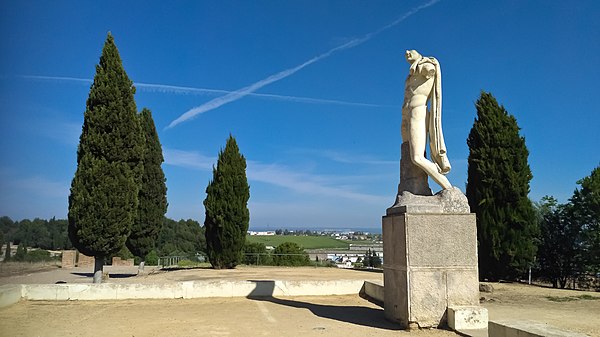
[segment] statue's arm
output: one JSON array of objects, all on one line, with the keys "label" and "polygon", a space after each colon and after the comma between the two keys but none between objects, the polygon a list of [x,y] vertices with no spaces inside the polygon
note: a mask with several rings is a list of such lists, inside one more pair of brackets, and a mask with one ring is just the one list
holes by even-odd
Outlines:
[{"label": "statue's arm", "polygon": [[433,78],[435,75],[436,70],[435,66],[431,63],[424,63],[420,65],[419,64],[418,70],[420,74],[428,79]]}]

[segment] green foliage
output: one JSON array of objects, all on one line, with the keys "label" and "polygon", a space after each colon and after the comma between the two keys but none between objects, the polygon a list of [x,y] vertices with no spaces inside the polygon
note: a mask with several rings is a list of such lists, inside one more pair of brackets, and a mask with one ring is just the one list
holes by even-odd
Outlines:
[{"label": "green foliage", "polygon": [[581,187],[575,190],[573,197],[569,200],[572,207],[572,219],[581,229],[583,257],[585,267],[585,271],[594,275],[600,273],[600,166],[594,168],[589,176],[585,177],[577,182]]},{"label": "green foliage", "polygon": [[536,238],[538,234],[538,228],[532,204],[528,197],[532,175],[528,163],[528,153],[524,137],[520,136],[516,119],[505,110],[490,93],[482,92],[476,104],[477,116],[467,140],[470,151],[468,162],[468,179],[466,191],[471,209],[477,216],[480,278],[494,280],[505,278],[513,279],[523,274],[532,262],[536,252]]},{"label": "green foliage", "polygon": [[133,254],[138,257],[145,257],[154,247],[164,220],[164,215],[167,210],[167,200],[166,196],[167,190],[165,176],[161,166],[164,160],[161,146],[150,110],[144,108],[138,116],[145,139],[145,148],[143,160],[143,171],[138,198],[139,202],[137,217],[131,229],[131,233],[126,241],[126,245]]},{"label": "green foliage", "polygon": [[243,251],[244,256],[243,263],[247,265],[273,265],[273,260],[271,256],[268,252],[265,245],[263,243],[255,242],[246,242],[244,246]]},{"label": "green foliage", "polygon": [[156,251],[155,250],[151,250],[145,257],[145,261],[146,265],[154,266],[158,265],[158,259],[159,257]]},{"label": "green foliage", "polygon": [[25,258],[27,254],[27,249],[24,242],[21,242],[18,246],[17,250],[12,260],[16,261],[21,262],[25,261]]},{"label": "green foliage", "polygon": [[17,232],[18,228],[18,223],[13,222],[11,218],[6,216],[2,216],[1,218],[0,216],[0,230],[4,235],[6,240],[10,241],[14,240],[15,234]]},{"label": "green foliage", "polygon": [[348,249],[349,243],[327,236],[295,236],[289,235],[285,236],[281,235],[249,235],[245,238],[247,242],[256,243],[262,243],[266,246],[270,246],[275,247],[285,242],[293,242],[307,249],[331,248]]},{"label": "green foliage", "polygon": [[556,287],[565,288],[568,280],[575,278],[582,267],[581,228],[576,221],[573,221],[572,215],[572,205],[561,205],[552,197],[545,196],[538,207],[538,211],[540,215],[540,227],[541,231],[537,257],[540,271],[540,277],[549,281]]},{"label": "green foliage", "polygon": [[53,250],[64,249],[70,249],[72,246],[68,238],[67,232],[68,224],[66,220],[57,220],[54,218],[47,220],[36,218],[34,220],[24,219],[23,220],[14,222],[15,230],[12,231],[11,239],[17,244],[23,241],[27,246]]},{"label": "green foliage", "polygon": [[301,266],[312,265],[308,255],[301,246],[295,243],[291,242],[284,242],[275,248],[273,252],[273,261],[275,265],[280,266]]},{"label": "green foliage", "polygon": [[27,262],[41,262],[52,261],[53,259],[50,254],[51,253],[46,250],[41,249],[37,249],[35,250],[31,250],[25,255],[25,259],[23,259]]},{"label": "green foliage", "polygon": [[3,261],[6,262],[10,261],[12,259],[11,252],[11,242],[7,240],[5,252],[5,256]]},{"label": "green foliage", "polygon": [[44,248],[45,249],[50,249],[52,245],[51,238],[49,233],[45,225],[47,221],[37,218],[32,221],[25,219],[19,222],[18,230],[15,236],[15,243],[19,243],[24,242],[27,246]]},{"label": "green foliage", "polygon": [[191,219],[175,221],[171,219],[165,218],[157,242],[157,253],[161,256],[177,256],[186,255],[184,256],[194,255],[199,252],[206,252],[206,247],[204,230],[197,221]]},{"label": "green foliage", "polygon": [[378,256],[376,252],[371,250],[372,249],[368,249],[362,262],[363,266],[365,267],[380,268],[382,264],[381,258]]},{"label": "green foliage", "polygon": [[83,126],[77,153],[77,169],[72,181],[69,199],[69,237],[74,246],[81,252],[89,256],[104,257],[120,250],[130,233],[131,227],[137,215],[139,186],[141,181],[144,139],[138,118],[134,98],[135,88],[124,70],[113,36],[109,33],[107,37],[86,104]]},{"label": "green foliage", "polygon": [[204,202],[206,213],[205,222],[207,253],[209,260],[213,267],[217,269],[226,268],[234,268],[241,260],[241,255],[249,223],[249,212],[247,205],[250,196],[246,173],[246,160],[240,153],[238,146],[234,138],[230,135],[224,150],[220,151],[216,168],[213,168],[213,178],[206,189],[207,196]]}]

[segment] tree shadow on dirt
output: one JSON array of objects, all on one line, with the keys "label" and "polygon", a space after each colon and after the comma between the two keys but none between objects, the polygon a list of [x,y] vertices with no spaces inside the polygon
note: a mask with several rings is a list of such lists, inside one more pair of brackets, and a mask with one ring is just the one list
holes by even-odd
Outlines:
[{"label": "tree shadow on dirt", "polygon": [[325,305],[279,298],[273,297],[273,292],[275,288],[275,281],[267,280],[248,280],[256,284],[255,289],[246,298],[259,301],[269,302],[290,307],[306,309],[310,311],[316,316],[353,324],[370,327],[388,330],[402,330],[399,325],[385,320],[383,309],[378,309],[360,306],[347,306]]}]

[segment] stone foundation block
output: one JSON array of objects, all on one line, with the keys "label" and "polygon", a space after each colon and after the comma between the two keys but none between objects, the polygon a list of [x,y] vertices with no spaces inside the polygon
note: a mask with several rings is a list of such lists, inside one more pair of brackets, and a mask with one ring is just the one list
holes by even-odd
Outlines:
[{"label": "stone foundation block", "polygon": [[449,307],[447,313],[448,325],[451,329],[459,331],[463,330],[484,329],[488,328],[488,312],[485,308],[477,306],[459,306],[455,307]]}]

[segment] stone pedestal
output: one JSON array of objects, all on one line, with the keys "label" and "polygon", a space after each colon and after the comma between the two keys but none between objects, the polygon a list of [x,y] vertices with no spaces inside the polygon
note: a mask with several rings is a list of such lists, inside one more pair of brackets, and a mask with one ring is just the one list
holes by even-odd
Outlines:
[{"label": "stone pedestal", "polygon": [[384,306],[386,318],[399,323],[403,328],[424,327],[435,327],[447,325],[447,308],[459,306],[479,306],[476,223],[475,214],[421,213],[410,213],[410,206],[407,212],[401,212],[399,208],[390,209],[383,219],[384,263]]}]

